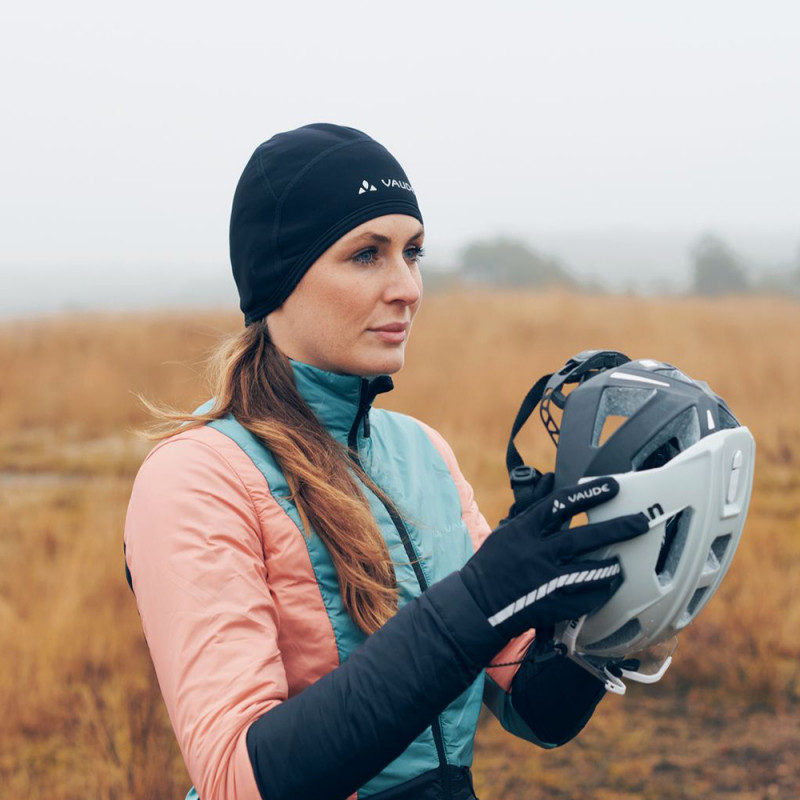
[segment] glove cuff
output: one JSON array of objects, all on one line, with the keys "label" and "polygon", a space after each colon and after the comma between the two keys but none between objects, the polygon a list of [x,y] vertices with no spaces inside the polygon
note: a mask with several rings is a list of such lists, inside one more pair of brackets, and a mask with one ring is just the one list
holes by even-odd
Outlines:
[{"label": "glove cuff", "polygon": [[507,638],[489,623],[485,613],[475,600],[462,579],[460,572],[456,572],[430,587],[422,596],[435,610],[463,656],[467,667],[478,670],[483,669],[508,642]]}]

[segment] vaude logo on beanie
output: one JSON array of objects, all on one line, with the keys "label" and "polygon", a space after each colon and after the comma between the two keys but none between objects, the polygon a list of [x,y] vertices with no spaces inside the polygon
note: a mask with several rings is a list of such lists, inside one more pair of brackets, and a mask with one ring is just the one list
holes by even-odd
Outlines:
[{"label": "vaude logo on beanie", "polygon": [[[414,194],[415,193],[413,188],[407,181],[387,178],[381,178],[379,182],[386,188],[399,188]],[[364,194],[368,192],[374,192],[378,190],[375,185],[371,184],[367,179],[362,180],[357,194]]]},{"label": "vaude logo on beanie", "polygon": [[411,185],[406,181],[401,181],[393,179],[381,179],[381,183],[388,188],[400,188],[410,192],[414,195],[414,191]]}]

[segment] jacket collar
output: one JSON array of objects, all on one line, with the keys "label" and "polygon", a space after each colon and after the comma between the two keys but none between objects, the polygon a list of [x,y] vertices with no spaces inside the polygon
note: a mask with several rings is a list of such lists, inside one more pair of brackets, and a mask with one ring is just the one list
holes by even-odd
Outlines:
[{"label": "jacket collar", "polygon": [[394,384],[389,376],[379,376],[370,380],[352,375],[337,374],[297,361],[290,360],[298,391],[320,421],[337,441],[355,448],[359,437],[369,436],[369,410],[376,395],[391,390]]}]

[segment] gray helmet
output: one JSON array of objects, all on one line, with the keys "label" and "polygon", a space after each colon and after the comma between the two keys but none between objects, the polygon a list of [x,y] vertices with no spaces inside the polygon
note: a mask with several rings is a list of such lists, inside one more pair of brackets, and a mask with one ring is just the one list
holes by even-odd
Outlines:
[{"label": "gray helmet", "polygon": [[590,523],[640,511],[651,517],[650,533],[591,554],[591,558],[616,556],[622,565],[623,583],[607,603],[590,615],[560,627],[555,638],[572,658],[604,679],[609,690],[624,693],[620,676],[643,682],[657,681],[669,666],[674,637],[695,618],[717,589],[732,560],[742,532],[752,489],[755,443],[748,429],[741,426],[722,398],[714,394],[705,382],[694,380],[670,364],[650,359],[631,360],[617,351],[586,351],[572,358],[562,370],[546,378],[541,394],[540,416],[557,446],[555,487],[567,486],[599,475],[613,475],[621,486],[616,498],[589,511]]}]

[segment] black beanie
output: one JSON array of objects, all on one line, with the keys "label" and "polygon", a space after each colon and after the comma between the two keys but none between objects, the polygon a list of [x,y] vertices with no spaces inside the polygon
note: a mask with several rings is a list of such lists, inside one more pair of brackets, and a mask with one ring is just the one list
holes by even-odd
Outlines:
[{"label": "black beanie", "polygon": [[242,173],[234,196],[230,228],[230,257],[246,326],[261,319],[284,302],[316,259],[344,234],[372,218],[389,214],[407,214],[423,222],[415,194],[401,166],[383,146],[358,130],[331,124],[320,123],[277,134],[257,148]]}]

